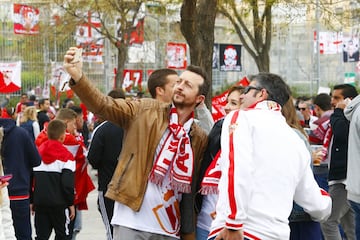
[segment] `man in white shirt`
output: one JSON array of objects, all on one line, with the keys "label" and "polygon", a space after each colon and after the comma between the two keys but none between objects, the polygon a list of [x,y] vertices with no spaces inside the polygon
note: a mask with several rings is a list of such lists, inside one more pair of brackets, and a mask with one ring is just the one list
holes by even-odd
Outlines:
[{"label": "man in white shirt", "polygon": [[331,200],[328,194],[317,186],[310,166],[311,157],[304,143],[294,131],[289,127],[281,113],[281,108],[288,100],[291,93],[289,88],[279,76],[269,73],[260,73],[250,78],[251,82],[242,95],[242,109],[230,113],[225,119],[222,130],[221,141],[222,154],[220,161],[222,173],[219,184],[219,198],[216,208],[216,216],[212,224],[209,239],[224,240],[265,239],[282,240],[289,239],[289,232],[288,219],[294,201],[304,208],[315,220],[322,221],[326,220],[331,212]]}]

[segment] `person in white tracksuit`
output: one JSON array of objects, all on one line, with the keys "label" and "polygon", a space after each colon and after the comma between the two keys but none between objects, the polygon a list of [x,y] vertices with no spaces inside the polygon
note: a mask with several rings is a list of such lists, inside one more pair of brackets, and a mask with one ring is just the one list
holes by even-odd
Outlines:
[{"label": "person in white tracksuit", "polygon": [[222,175],[219,184],[219,198],[216,208],[216,216],[212,224],[209,239],[223,240],[252,239],[271,239],[282,240],[289,239],[289,232],[288,219],[294,201],[298,204],[317,221],[325,221],[331,213],[331,199],[327,193],[319,187],[314,179],[310,165],[311,157],[304,143],[294,131],[289,127],[281,113],[281,108],[286,102],[291,94],[289,88],[279,75],[268,73],[261,73],[251,77],[251,82],[242,95],[242,109],[230,113],[225,119],[222,130],[221,145],[222,152],[220,162]]}]

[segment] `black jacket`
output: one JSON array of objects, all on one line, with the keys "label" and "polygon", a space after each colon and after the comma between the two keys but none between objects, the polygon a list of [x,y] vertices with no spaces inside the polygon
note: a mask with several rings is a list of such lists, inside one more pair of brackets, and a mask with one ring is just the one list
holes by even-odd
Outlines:
[{"label": "black jacket", "polygon": [[346,179],[347,170],[348,146],[349,124],[351,123],[345,118],[343,110],[344,109],[336,108],[330,118],[330,122],[332,130],[333,135],[332,139],[331,152],[330,164],[328,180],[341,180]]},{"label": "black jacket", "polygon": [[110,122],[107,121],[98,126],[98,127],[93,135],[89,149],[87,157],[90,163],[93,168],[98,170],[98,190],[105,193],[107,189],[107,186],[111,180],[112,177],[118,162],[118,158],[120,153],[122,149],[123,136],[124,132],[123,129],[117,126]]}]

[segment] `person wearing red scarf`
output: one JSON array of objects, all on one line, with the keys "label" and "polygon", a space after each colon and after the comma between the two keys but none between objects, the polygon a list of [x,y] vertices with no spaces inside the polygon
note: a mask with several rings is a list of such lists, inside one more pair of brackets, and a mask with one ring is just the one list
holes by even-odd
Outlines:
[{"label": "person wearing red scarf", "polygon": [[64,57],[64,67],[71,77],[69,84],[72,89],[89,110],[118,125],[125,130],[124,146],[120,155],[118,164],[105,196],[116,201],[112,221],[114,228],[114,239],[180,239],[195,239],[195,214],[194,210],[195,182],[199,166],[207,141],[206,133],[194,122],[194,110],[197,105],[202,102],[207,94],[209,86],[206,72],[198,66],[188,66],[178,79],[175,86],[171,104],[163,103],[153,99],[138,99],[132,101],[112,98],[103,94],[90,82],[82,71],[82,62],[71,63],[75,52],[75,48],[70,48]]}]

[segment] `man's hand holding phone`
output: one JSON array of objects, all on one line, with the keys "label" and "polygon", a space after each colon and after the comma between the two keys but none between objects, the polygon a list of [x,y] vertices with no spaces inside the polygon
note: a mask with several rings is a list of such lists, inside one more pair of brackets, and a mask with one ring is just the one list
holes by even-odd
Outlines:
[{"label": "man's hand holding phone", "polygon": [[83,65],[82,58],[82,48],[70,47],[68,51],[66,53],[64,57],[64,67],[66,71],[71,77],[75,82],[79,81],[82,76],[82,63]]}]

